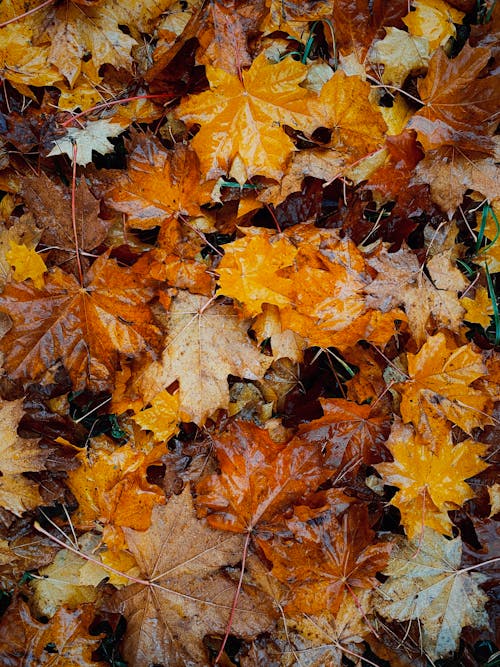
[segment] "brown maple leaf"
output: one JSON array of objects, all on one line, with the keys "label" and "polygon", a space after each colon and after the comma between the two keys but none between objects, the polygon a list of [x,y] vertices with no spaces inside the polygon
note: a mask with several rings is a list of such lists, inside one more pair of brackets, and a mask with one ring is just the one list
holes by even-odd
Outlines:
[{"label": "brown maple leaf", "polygon": [[81,287],[74,277],[65,273],[56,267],[49,272],[42,290],[26,283],[10,283],[0,297],[0,312],[8,313],[14,325],[0,341],[0,349],[5,355],[4,367],[12,378],[30,382],[40,379],[48,368],[62,360],[70,375],[76,389],[86,385],[99,390],[110,387],[120,355],[135,357],[143,353],[150,354],[159,341],[160,336],[147,303],[154,295],[153,289],[129,268],[122,268],[105,254],[99,257],[87,273],[85,285]]},{"label": "brown maple leaf", "polygon": [[375,533],[369,528],[367,507],[355,503],[348,509],[341,519],[337,519],[333,513],[329,512],[306,523],[292,519],[287,522],[294,539],[288,540],[275,537],[271,540],[258,539],[258,544],[273,565],[272,574],[289,586],[291,598],[285,608],[292,613],[320,614],[325,610],[335,613],[339,608],[346,590],[355,595],[356,590],[371,590],[380,584],[374,575],[385,568],[391,548],[388,544],[374,542]]},{"label": "brown maple leaf", "polygon": [[417,130],[419,140],[426,151],[439,148],[444,145],[457,145],[463,150],[471,150],[488,155],[493,154],[495,146],[491,136],[498,122],[497,118],[499,98],[497,81],[494,76],[479,78],[480,73],[485,67],[490,56],[490,49],[483,47],[472,47],[467,43],[454,59],[449,59],[442,48],[437,49],[430,61],[426,77],[418,82],[418,89],[425,106],[412,117],[408,126]]},{"label": "brown maple leaf", "polygon": [[[22,192],[27,208],[32,214],[36,225],[42,229],[41,241],[45,246],[55,247],[50,256],[54,265],[64,264],[65,269],[68,270],[68,259],[75,254],[75,241],[72,220],[72,194],[68,189],[48,177],[45,173],[41,172],[39,176],[27,176],[22,179]],[[75,214],[77,238],[79,249],[85,251],[91,251],[102,243],[106,239],[109,223],[99,217],[99,202],[91,193],[85,180],[81,179],[75,188]],[[72,261],[75,275],[77,270],[76,263]],[[85,263],[87,258],[82,257],[81,261]]]},{"label": "brown maple leaf", "polygon": [[426,264],[430,279],[424,272],[416,256],[409,248],[404,247],[396,252],[390,253],[385,248],[367,260],[368,264],[378,272],[377,277],[364,289],[368,294],[367,305],[385,312],[402,304],[408,317],[411,332],[417,343],[421,344],[426,340],[429,325],[442,326],[454,331],[458,331],[463,322],[464,310],[459,300],[459,292],[465,290],[468,284],[465,278],[452,261],[453,247],[446,249],[432,257]]},{"label": "brown maple leaf", "polygon": [[[150,530],[143,532],[125,529],[127,543],[139,566],[143,579],[143,583],[129,585],[116,594],[114,606],[127,617],[127,634],[124,645],[124,657],[136,667],[148,667],[153,663],[181,667],[187,664],[208,665],[209,661],[203,639],[206,634],[222,634],[226,628],[237,584],[222,573],[221,568],[235,564],[241,560],[244,539],[241,535],[230,534],[212,529],[202,520],[196,519],[190,490],[187,486],[180,496],[172,496],[166,506],[154,508]],[[243,585],[233,619],[232,632],[237,636],[249,638],[272,627],[274,614],[267,598],[251,587]]]},{"label": "brown maple leaf", "polygon": [[340,468],[346,466],[350,472],[356,471],[363,462],[368,466],[383,459],[383,446],[389,430],[388,415],[379,415],[369,404],[362,405],[343,399],[320,399],[323,415],[320,419],[315,419],[308,423],[300,425],[294,440],[305,443],[317,443],[325,452],[327,465],[333,468]]},{"label": "brown maple leaf", "polygon": [[17,597],[0,621],[0,662],[6,667],[24,667],[34,665],[60,667],[104,667],[105,662],[95,662],[92,658],[92,654],[99,647],[101,636],[89,634],[88,629],[94,618],[94,610],[92,605],[83,605],[71,611],[62,606],[48,623],[42,623],[33,618],[26,603]]}]

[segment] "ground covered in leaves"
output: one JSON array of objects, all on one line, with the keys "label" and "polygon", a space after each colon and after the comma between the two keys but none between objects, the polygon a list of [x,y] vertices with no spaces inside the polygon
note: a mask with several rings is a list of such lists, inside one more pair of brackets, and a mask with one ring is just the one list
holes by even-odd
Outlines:
[{"label": "ground covered in leaves", "polygon": [[500,198],[497,157],[499,7],[491,0],[183,0],[5,0],[0,5],[0,351],[0,662],[2,666],[225,667],[403,667],[500,665],[494,622],[498,617],[494,549],[500,500],[495,476],[500,438],[500,316],[497,298],[500,270]]}]

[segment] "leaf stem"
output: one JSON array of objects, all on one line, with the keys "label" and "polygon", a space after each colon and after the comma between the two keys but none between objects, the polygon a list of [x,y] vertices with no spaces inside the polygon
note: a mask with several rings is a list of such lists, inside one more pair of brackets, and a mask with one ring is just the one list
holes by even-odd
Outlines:
[{"label": "leaf stem", "polygon": [[73,145],[72,174],[71,197],[71,216],[73,231],[75,246],[77,264],[80,284],[83,288],[84,284],[83,273],[80,254],[76,221],[76,179],[77,157],[77,152],[78,148],[76,142]]},{"label": "leaf stem", "polygon": [[237,587],[234,597],[226,629],[226,632],[219,651],[215,660],[214,665],[217,665],[223,653],[231,630],[238,601],[242,585],[246,561],[251,533],[250,529],[247,532],[243,550],[240,575]]},{"label": "leaf stem", "polygon": [[[165,93],[161,94],[150,94],[140,95],[108,101],[94,106],[73,116],[72,116],[61,124],[62,127],[67,127],[80,118],[92,112],[101,110],[108,107],[141,99],[151,99],[168,97],[168,94]],[[168,101],[171,101],[175,98],[172,98]]]},{"label": "leaf stem", "polygon": [[26,17],[55,2],[55,0],[47,0],[36,7],[10,19],[0,24],[0,29],[8,25],[18,21]]}]

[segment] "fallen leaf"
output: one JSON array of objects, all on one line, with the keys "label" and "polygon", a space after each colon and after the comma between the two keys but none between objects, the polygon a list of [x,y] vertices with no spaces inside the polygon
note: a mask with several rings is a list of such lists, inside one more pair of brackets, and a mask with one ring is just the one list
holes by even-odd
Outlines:
[{"label": "fallen leaf", "polygon": [[[189,487],[179,496],[172,496],[166,506],[155,508],[150,529],[144,533],[125,528],[128,547],[136,559],[143,577],[150,583],[133,584],[119,591],[115,598],[115,605],[127,619],[128,631],[124,646],[124,657],[136,667],[150,667],[152,663],[183,667],[187,664],[205,665],[209,663],[203,639],[209,633],[224,634],[237,584],[222,573],[221,568],[238,563],[242,557],[244,536],[213,530],[205,522],[196,519]],[[241,591],[232,624],[232,633],[239,637],[249,638],[272,627],[273,614],[264,596],[244,585]]]},{"label": "fallen leaf", "polygon": [[383,65],[382,82],[398,87],[402,87],[407,77],[411,74],[417,74],[426,70],[430,56],[429,42],[426,35],[422,37],[413,36],[406,32],[393,27],[385,27],[386,35],[383,40],[376,41],[371,48],[368,57],[371,63]]},{"label": "fallen leaf", "polygon": [[18,244],[11,240],[10,245],[10,250],[5,253],[6,259],[13,268],[13,279],[20,282],[30,278],[37,289],[43,289],[44,285],[44,275],[48,270],[42,258],[34,248],[29,248],[23,244]]},{"label": "fallen leaf", "polygon": [[232,175],[241,185],[257,174],[279,180],[285,171],[286,163],[295,147],[280,125],[286,125],[305,131],[315,129],[308,106],[312,95],[298,85],[305,79],[307,72],[306,66],[291,59],[275,64],[270,63],[262,52],[254,61],[250,69],[242,73],[242,82],[236,76],[210,66],[206,68],[211,90],[188,98],[177,109],[177,116],[189,124],[200,123],[201,129],[191,142],[200,159],[200,167],[207,179],[216,178],[222,174]]},{"label": "fallen leaf", "polygon": [[127,214],[129,226],[141,229],[148,229],[182,216],[193,216],[200,213],[199,204],[209,201],[208,192],[204,192],[200,187],[200,175],[197,155],[193,150],[181,144],[170,150],[165,150],[155,137],[139,135],[130,154],[128,171],[114,181],[112,190],[107,195],[107,202],[115,209]]},{"label": "fallen leaf", "polygon": [[408,373],[408,380],[395,386],[402,396],[400,408],[404,423],[412,422],[419,434],[429,443],[439,442],[446,424],[445,420],[450,420],[468,434],[475,428],[491,423],[488,413],[488,398],[485,393],[470,386],[476,380],[486,375],[487,371],[480,353],[475,351],[471,344],[458,347],[448,340],[442,332],[428,338],[417,354],[407,353]]},{"label": "fallen leaf", "polygon": [[227,407],[229,403],[228,375],[250,379],[261,378],[272,360],[259,352],[246,334],[250,323],[240,319],[230,306],[211,302],[205,297],[192,295],[188,292],[181,291],[174,299],[169,315],[168,334],[161,362],[154,362],[139,378],[138,390],[147,401],[151,400],[157,393],[174,382],[179,381],[179,409],[184,421],[193,421],[200,425],[219,408]]},{"label": "fallen leaf", "polygon": [[374,466],[382,477],[385,483],[400,488],[390,502],[401,511],[401,521],[410,540],[419,535],[426,526],[446,535],[452,535],[452,525],[447,511],[458,508],[475,495],[473,490],[464,480],[474,476],[486,469],[489,465],[479,457],[486,453],[487,446],[469,440],[453,445],[449,433],[445,432],[433,451],[418,433],[413,431],[412,427],[395,421],[386,445],[394,458],[394,462],[379,463]]},{"label": "fallen leaf", "polygon": [[494,141],[489,135],[493,134],[496,124],[495,115],[499,99],[498,87],[494,76],[478,77],[487,64],[490,54],[490,49],[481,47],[472,48],[467,42],[455,59],[448,59],[443,49],[436,50],[429,63],[427,75],[418,81],[418,90],[424,106],[410,120],[409,127],[417,131],[419,140],[426,152],[437,149],[445,145],[459,145],[460,151],[469,150],[488,155],[494,151]]},{"label": "fallen leaf", "polygon": [[311,108],[317,125],[333,130],[328,146],[353,162],[371,153],[382,146],[384,142],[385,123],[378,109],[369,102],[370,85],[356,76],[347,76],[341,70],[337,70],[333,76],[324,84],[318,99],[311,102]]},{"label": "fallen leaf", "polygon": [[177,432],[180,419],[179,412],[179,398],[177,394],[172,395],[165,390],[163,390],[154,397],[151,402],[151,407],[144,410],[133,416],[132,419],[143,429],[151,431],[156,441],[167,441]]},{"label": "fallen leaf", "polygon": [[37,483],[21,475],[26,472],[33,472],[45,469],[45,460],[47,455],[40,449],[37,439],[28,439],[19,437],[17,431],[19,423],[24,413],[23,408],[23,399],[12,401],[0,401],[0,505],[19,517],[27,510],[34,509],[41,501]]},{"label": "fallen leaf", "polygon": [[389,579],[378,588],[379,600],[376,605],[377,611],[387,619],[403,621],[418,620],[424,650],[434,661],[456,651],[461,630],[465,625],[480,628],[486,626],[489,620],[483,606],[489,597],[477,586],[487,578],[479,573],[460,570],[462,543],[460,537],[449,539],[426,527],[422,534],[417,536],[410,542],[398,535],[393,541],[394,545],[388,565],[384,572]]},{"label": "fallen leaf", "polygon": [[35,664],[54,667],[105,667],[106,663],[93,661],[92,655],[100,643],[100,635],[90,635],[88,629],[93,620],[94,612],[92,605],[83,605],[74,610],[61,607],[48,623],[42,623],[33,618],[26,603],[17,597],[0,621],[0,661],[7,667],[23,667]]},{"label": "fallen leaf", "polygon": [[335,614],[339,609],[346,591],[353,595],[360,591],[371,590],[380,584],[374,575],[386,566],[391,548],[388,543],[373,543],[375,534],[369,527],[367,521],[368,514],[365,506],[352,505],[341,519],[337,519],[332,512],[306,523],[289,521],[288,525],[294,540],[275,539],[271,540],[258,539],[258,543],[268,560],[272,562],[272,574],[290,587],[290,600],[284,609],[292,613],[320,614],[326,610]]},{"label": "fallen leaf", "polygon": [[433,51],[440,46],[444,46],[448,42],[449,38],[456,36],[456,29],[455,24],[461,25],[465,14],[450,6],[451,5],[443,0],[415,0],[412,6],[412,10],[403,19],[404,22],[412,36],[423,37],[429,41],[430,50]]},{"label": "fallen leaf", "polygon": [[103,540],[111,550],[117,551],[124,547],[123,528],[127,527],[144,531],[148,529],[151,523],[151,513],[155,505],[165,503],[165,495],[161,488],[147,481],[147,468],[160,460],[165,451],[165,445],[159,445],[147,452],[137,451],[128,443],[109,452],[105,442],[101,447],[96,443],[92,449],[83,451],[76,456],[81,466],[68,472],[68,485],[80,505],[73,515],[73,521],[77,527],[87,530],[92,530],[98,522],[104,527]]},{"label": "fallen leaf", "polygon": [[107,138],[115,137],[124,132],[128,124],[127,122],[119,122],[111,120],[103,119],[94,121],[87,121],[85,127],[70,127],[65,130],[65,134],[53,140],[54,146],[47,155],[48,157],[66,154],[72,162],[75,156],[76,164],[85,166],[92,161],[92,150],[103,155],[113,152],[114,146]]},{"label": "fallen leaf", "polygon": [[207,522],[215,528],[240,533],[245,533],[264,526],[305,494],[316,490],[332,473],[328,468],[319,444],[293,440],[285,446],[272,441],[267,431],[249,422],[236,421],[231,423],[224,434],[211,440],[219,462],[221,473],[207,476],[197,484],[197,506],[202,513],[207,514]]},{"label": "fallen leaf", "polygon": [[377,276],[364,290],[368,293],[367,306],[386,312],[402,304],[408,317],[411,334],[419,345],[427,340],[430,323],[458,332],[463,321],[464,309],[459,300],[458,292],[466,289],[468,284],[463,275],[451,261],[451,250],[443,251],[427,263],[430,279],[425,273],[416,256],[410,249],[404,247],[390,254],[385,247],[366,261],[377,272]]},{"label": "fallen leaf", "polygon": [[0,311],[8,314],[13,322],[12,329],[0,340],[0,349],[5,355],[4,367],[11,377],[32,382],[42,377],[43,373],[62,358],[76,388],[82,388],[86,383],[95,388],[108,388],[120,355],[136,356],[142,352],[150,352],[153,341],[158,341],[159,333],[147,304],[153,295],[153,290],[128,268],[119,267],[116,262],[103,255],[97,259],[87,274],[85,286],[81,287],[74,277],[57,268],[51,269],[46,278],[44,288],[40,290],[26,283],[10,283],[0,297]]}]

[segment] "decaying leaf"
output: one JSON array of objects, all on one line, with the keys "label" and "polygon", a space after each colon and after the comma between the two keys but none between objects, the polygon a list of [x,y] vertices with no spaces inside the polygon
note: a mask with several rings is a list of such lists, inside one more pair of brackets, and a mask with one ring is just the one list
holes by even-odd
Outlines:
[{"label": "decaying leaf", "polygon": [[390,578],[376,590],[379,597],[375,607],[384,617],[404,621],[417,620],[421,628],[424,651],[433,659],[444,657],[456,649],[460,632],[465,625],[484,627],[488,621],[484,606],[488,596],[477,586],[486,579],[483,574],[459,570],[463,543],[459,536],[449,540],[430,528],[425,528],[422,534],[416,536],[411,542],[402,537],[396,537],[393,541],[394,545],[388,565],[384,572]]},{"label": "decaying leaf", "polygon": [[146,401],[151,400],[157,393],[174,382],[179,381],[179,409],[184,421],[192,421],[200,425],[219,408],[227,407],[229,402],[228,374],[250,379],[260,379],[271,362],[270,358],[260,353],[246,334],[250,324],[240,319],[230,306],[213,302],[205,297],[192,295],[182,290],[174,300],[169,315],[168,335],[161,362],[156,362],[147,368],[139,379],[139,389]]},{"label": "decaying leaf", "polygon": [[13,322],[12,329],[0,340],[0,348],[5,354],[4,368],[15,378],[30,380],[40,379],[47,369],[62,359],[76,387],[82,387],[87,383],[95,388],[105,388],[116,370],[118,355],[123,354],[134,356],[149,349],[153,339],[159,340],[159,333],[147,304],[154,292],[131,269],[119,267],[116,262],[103,255],[96,261],[87,274],[85,287],[80,286],[75,278],[56,267],[47,274],[44,287],[40,289],[26,283],[10,283],[0,298],[0,311],[8,314]]},{"label": "decaying leaf", "polygon": [[3,665],[11,667],[22,667],[35,664],[59,667],[104,667],[105,662],[95,662],[92,658],[92,653],[97,649],[100,642],[99,636],[91,636],[87,630],[92,622],[94,613],[91,605],[82,605],[71,611],[62,606],[48,623],[42,623],[32,617],[26,603],[18,597],[0,621],[0,659]]},{"label": "decaying leaf", "polygon": [[[183,667],[187,664],[209,664],[203,639],[209,633],[223,634],[227,623],[237,583],[222,572],[220,568],[236,564],[241,559],[244,540],[243,536],[215,530],[202,521],[196,519],[189,487],[179,496],[173,496],[164,507],[157,507],[153,512],[151,527],[144,533],[125,528],[128,547],[137,560],[142,577],[151,583],[133,584],[121,590],[115,597],[115,606],[126,616],[129,629],[123,652],[127,660],[138,667],[148,667],[154,663]],[[251,588],[243,587],[233,619],[232,633],[249,638],[273,626],[273,614],[264,596]]]},{"label": "decaying leaf", "polygon": [[38,440],[21,438],[17,433],[19,422],[23,414],[22,399],[14,401],[0,401],[0,505],[19,517],[25,511],[36,507],[41,501],[37,483],[23,476],[22,473],[40,471],[44,469],[46,456],[39,448]]}]

